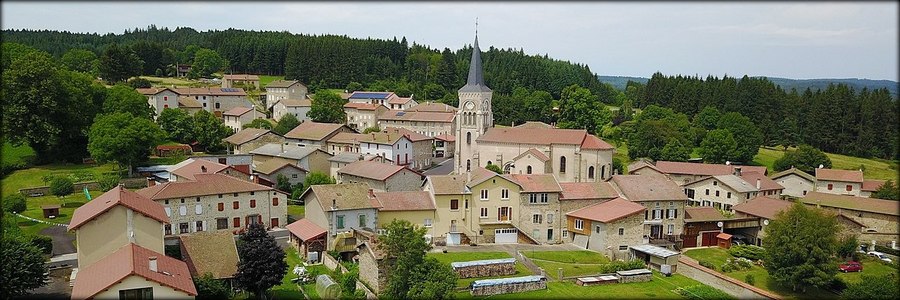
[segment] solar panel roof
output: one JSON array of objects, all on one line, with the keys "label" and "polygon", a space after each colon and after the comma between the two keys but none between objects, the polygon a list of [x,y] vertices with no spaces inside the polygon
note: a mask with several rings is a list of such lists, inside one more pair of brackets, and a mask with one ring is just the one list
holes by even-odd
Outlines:
[{"label": "solar panel roof", "polygon": [[387,98],[390,94],[391,93],[385,92],[357,92],[352,95],[352,98],[362,98],[379,99],[383,99]]}]

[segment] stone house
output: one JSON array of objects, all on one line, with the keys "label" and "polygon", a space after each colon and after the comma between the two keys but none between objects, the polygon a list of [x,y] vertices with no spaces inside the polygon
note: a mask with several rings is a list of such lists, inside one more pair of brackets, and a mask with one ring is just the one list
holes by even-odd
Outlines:
[{"label": "stone house", "polygon": [[379,203],[370,193],[368,186],[361,183],[351,183],[349,184],[314,185],[305,191],[301,197],[302,202],[306,205],[305,218],[314,224],[327,230],[327,251],[350,252],[356,252],[357,238],[350,233],[354,229],[365,229],[370,231],[376,227]]},{"label": "stone house", "polygon": [[365,283],[376,294],[382,292],[386,286],[388,277],[387,270],[390,264],[395,260],[387,256],[379,247],[375,239],[358,244],[357,248],[359,255],[359,279]]},{"label": "stone house", "polygon": [[522,186],[518,207],[520,212],[517,226],[522,233],[529,236],[534,240],[540,243],[559,243],[561,231],[565,226],[562,220],[559,198],[562,189],[552,174],[515,175],[503,175],[518,183]]},{"label": "stone house", "polygon": [[644,236],[646,243],[669,248],[681,248],[681,238],[684,222],[684,209],[688,200],[681,187],[673,181],[661,176],[647,175],[616,175],[612,177],[611,182],[621,196],[627,200],[641,204],[645,207],[643,224]]},{"label": "stone house", "polygon": [[340,132],[356,133],[357,132],[343,124],[321,123],[311,121],[307,121],[302,123],[284,135],[286,142],[295,144],[299,146],[319,148],[324,148],[327,141]]},{"label": "stone house", "polygon": [[173,166],[169,173],[169,181],[186,181],[195,180],[195,175],[200,174],[220,174],[246,181],[250,181],[250,174],[238,169],[233,166],[225,165],[215,162],[207,160],[191,158]]},{"label": "stone house", "polygon": [[403,128],[391,127],[382,128],[382,132],[387,133],[390,135],[401,135],[408,139],[412,146],[412,161],[410,164],[413,169],[425,169],[431,167],[432,163],[434,143],[434,139],[430,137]]},{"label": "stone house", "polygon": [[178,106],[180,109],[184,110],[189,114],[193,116],[194,115],[201,110],[203,110],[202,104],[199,102],[195,96],[178,96]]},{"label": "stone house", "polygon": [[644,244],[643,213],[647,210],[643,205],[620,198],[616,198],[608,201],[583,208],[566,214],[566,225],[569,231],[574,237],[574,243],[580,247],[600,252],[612,259],[625,259],[630,246]]},{"label": "stone house", "polygon": [[756,197],[760,190],[740,177],[733,175],[717,175],[708,177],[683,185],[684,190],[691,206],[710,206],[727,211],[731,211],[733,206],[741,203]]},{"label": "stone house", "polygon": [[260,79],[258,75],[248,74],[225,74],[222,78],[222,88],[231,88],[235,87],[237,82],[246,86],[251,85],[258,90],[260,87]]},{"label": "stone house", "polygon": [[419,191],[383,192],[374,192],[374,197],[380,205],[378,209],[378,219],[376,231],[380,234],[384,234],[384,230],[393,220],[404,220],[408,221],[412,224],[427,229],[425,239],[431,244],[434,234],[434,222],[436,211],[435,204],[429,192]]},{"label": "stone house", "polygon": [[767,168],[763,166],[737,166],[729,164],[711,164],[683,162],[661,161],[657,161],[650,170],[646,165],[637,167],[635,170],[629,169],[629,173],[633,174],[637,174],[641,172],[659,172],[666,175],[677,184],[682,185],[699,180],[706,177],[720,175],[731,175],[736,174],[736,168],[741,168],[743,172],[756,172],[764,175],[767,174]]},{"label": "stone house", "polygon": [[[281,100],[290,99],[307,99],[308,87],[296,80],[275,80],[265,86],[266,96],[266,101],[267,109],[274,109],[273,106]],[[279,120],[279,117],[275,118]]]},{"label": "stone house", "polygon": [[237,107],[251,107],[252,105],[247,97],[246,93],[243,89],[235,88],[215,88],[208,87],[204,88],[177,88],[173,90],[181,96],[193,97],[201,104],[202,109],[221,117],[221,113]]},{"label": "stone house", "polygon": [[224,139],[224,140],[228,146],[228,152],[231,154],[246,154],[264,145],[272,143],[277,144],[283,144],[285,140],[279,135],[267,129],[247,128],[236,133]]},{"label": "stone house", "polygon": [[434,157],[438,158],[447,157],[453,157],[453,152],[455,140],[455,136],[448,134],[442,134],[434,137]]},{"label": "stone house", "polygon": [[350,163],[341,168],[337,172],[337,180],[341,183],[365,183],[372,189],[379,191],[416,191],[421,190],[423,175],[404,166],[393,165],[371,161],[362,160]]},{"label": "stone house", "polygon": [[876,244],[888,247],[895,247],[900,233],[900,222],[900,206],[897,201],[846,195],[840,195],[818,192],[811,192],[799,200],[809,206],[819,207],[851,220],[860,225],[862,233],[858,237],[860,244]]},{"label": "stone house", "polygon": [[[455,131],[455,116],[457,108],[441,103],[428,102],[428,103],[419,104],[403,110],[391,110],[380,113],[378,117],[379,124],[382,128],[387,127],[395,127],[402,128],[431,137],[443,135],[453,135]],[[451,147],[449,152],[453,151]]]},{"label": "stone house", "polygon": [[860,196],[864,180],[862,171],[856,170],[844,170],[817,168],[815,172],[816,179],[815,192],[841,195]]},{"label": "stone house", "polygon": [[231,166],[238,170],[247,174],[251,174],[252,155],[248,154],[234,154],[214,155],[208,155],[197,156],[193,156],[189,159],[201,160],[205,160],[215,162],[226,165]]},{"label": "stone house", "polygon": [[353,132],[340,132],[326,141],[326,145],[324,149],[333,155],[337,155],[340,153],[360,153],[360,140],[365,139],[367,135]]},{"label": "stone house", "polygon": [[231,128],[234,132],[238,132],[242,130],[243,126],[250,123],[255,119],[260,118],[265,116],[260,114],[253,108],[249,107],[235,107],[223,113],[224,123],[227,127]]},{"label": "stone house", "polygon": [[315,147],[308,147],[280,144],[266,144],[250,152],[253,156],[253,163],[254,169],[266,162],[272,160],[278,160],[288,162],[310,172],[320,172],[328,174],[330,170],[330,163],[328,160],[332,155]]},{"label": "stone house", "polygon": [[346,115],[346,122],[349,127],[361,132],[368,128],[378,126],[378,116],[387,111],[387,107],[383,105],[370,103],[354,103],[352,102],[344,104],[343,109]]},{"label": "stone house", "polygon": [[180,94],[175,90],[167,88],[138,88],[136,91],[147,97],[148,103],[155,113],[155,117],[159,116],[165,108],[170,108],[174,109],[179,108],[179,101],[178,101]]},{"label": "stone house", "polygon": [[[586,207],[604,202],[619,197],[618,193],[609,182],[579,182],[577,183],[559,183],[561,190],[559,201],[560,205],[559,210],[560,214],[564,214]],[[561,228],[560,237],[561,242],[566,243],[572,242],[574,238],[569,232],[566,224],[561,224],[563,228]]]},{"label": "stone house", "polygon": [[257,183],[271,187],[275,187],[278,182],[278,176],[284,176],[292,186],[304,182],[308,174],[308,171],[291,162],[278,159],[272,159],[255,166],[253,172]]},{"label": "stone house", "polygon": [[411,168],[416,168],[416,162],[413,150],[412,143],[409,138],[402,134],[386,132],[373,132],[360,137],[360,152],[366,155],[370,155],[384,157],[392,160],[395,165],[411,165]]},{"label": "stone house", "polygon": [[809,174],[793,167],[792,168],[772,175],[771,179],[780,185],[784,187],[783,194],[788,196],[797,197],[803,197],[809,192],[815,191],[816,178]]},{"label": "stone house", "polygon": [[881,180],[864,180],[861,187],[860,196],[863,197],[871,197],[873,193],[877,192],[882,186],[887,181]]},{"label": "stone house", "polygon": [[411,107],[417,104],[412,96],[408,97],[401,97],[392,92],[381,92],[357,91],[350,94],[348,101],[350,103],[361,103],[378,104],[393,109],[403,110]]},{"label": "stone house", "polygon": [[200,232],[179,236],[180,242],[181,256],[186,263],[192,277],[198,278],[208,273],[215,279],[229,279],[234,277],[238,270],[239,257],[237,249],[234,235],[226,231],[221,231],[217,232]]},{"label": "stone house", "polygon": [[362,160],[362,155],[352,153],[348,152],[341,152],[328,159],[331,165],[330,171],[329,175],[333,178],[338,178],[337,171],[347,165],[354,162]]},{"label": "stone house", "polygon": [[301,122],[305,122],[310,120],[307,114],[311,108],[311,100],[307,99],[280,99],[271,107],[274,120],[281,120],[282,117],[288,114],[294,115],[297,120]]}]

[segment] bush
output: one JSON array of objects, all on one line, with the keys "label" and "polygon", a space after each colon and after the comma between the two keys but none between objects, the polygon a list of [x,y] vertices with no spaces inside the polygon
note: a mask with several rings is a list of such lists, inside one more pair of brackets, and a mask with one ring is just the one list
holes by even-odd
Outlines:
[{"label": "bush", "polygon": [[841,277],[835,276],[828,285],[828,289],[829,289],[835,292],[840,293],[845,290],[848,286],[847,284]]},{"label": "bush", "polygon": [[729,254],[735,257],[741,257],[746,258],[750,260],[756,260],[763,259],[765,254],[764,248],[758,246],[752,245],[736,245],[731,247],[728,251]]},{"label": "bush", "polygon": [[30,241],[31,244],[41,249],[44,254],[51,255],[53,247],[52,242],[52,238],[48,236],[42,235],[32,235]]},{"label": "bush", "polygon": [[[134,78],[130,80],[127,82],[130,87],[135,88],[149,88],[152,86],[150,81],[146,79],[137,77],[139,78]],[[161,70],[157,69],[158,73],[162,73]]]},{"label": "bush", "polygon": [[681,295],[688,299],[696,300],[707,299],[732,299],[734,298],[730,295],[712,287],[705,285],[695,285],[682,288],[680,287],[675,289],[676,292]]},{"label": "bush", "polygon": [[755,277],[751,274],[747,274],[745,278],[745,282],[751,285],[755,285]]},{"label": "bush", "polygon": [[11,195],[3,197],[2,201],[3,201],[2,205],[3,211],[14,213],[18,213],[27,210],[26,200],[24,196],[18,193],[16,193]]},{"label": "bush", "polygon": [[720,268],[722,272],[743,271],[751,268],[753,264],[749,259],[738,257],[740,258],[731,258],[727,259],[725,263]]},{"label": "bush", "polygon": [[646,267],[643,261],[637,260],[632,260],[628,261],[615,261],[601,266],[601,273],[613,273],[618,271],[622,271],[638,269]]},{"label": "bush", "polygon": [[56,196],[61,197],[71,194],[74,190],[74,186],[72,181],[66,177],[56,177],[51,180],[49,189],[52,194]]},{"label": "bush", "polygon": [[711,262],[707,260],[699,260],[699,264],[702,266],[712,270],[717,270],[716,266]]},{"label": "bush", "polygon": [[115,187],[119,184],[120,178],[117,174],[104,174],[99,178],[98,182],[100,189],[104,192],[108,191]]},{"label": "bush", "polygon": [[896,250],[889,247],[887,247],[879,245],[875,245],[874,249],[876,250],[874,251],[882,252],[888,254],[890,254],[896,256],[900,256],[900,250]]},{"label": "bush", "polygon": [[226,285],[224,281],[214,279],[211,273],[206,273],[198,278],[194,278],[194,284],[196,287],[198,294],[196,299],[227,299],[232,297],[231,289]]}]

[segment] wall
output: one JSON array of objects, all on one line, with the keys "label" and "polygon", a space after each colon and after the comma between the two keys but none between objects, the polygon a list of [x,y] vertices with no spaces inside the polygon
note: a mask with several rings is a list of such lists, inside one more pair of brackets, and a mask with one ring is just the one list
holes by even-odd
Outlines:
[{"label": "wall", "polygon": [[311,172],[320,172],[326,174],[330,173],[331,162],[327,160],[333,156],[324,151],[314,151],[304,158],[301,161],[299,165],[303,168]]},{"label": "wall", "polygon": [[679,259],[679,265],[677,273],[693,279],[720,290],[739,299],[781,299],[781,297],[775,294],[745,283],[699,265],[697,262],[682,255]]},{"label": "wall", "polygon": [[[395,219],[408,221],[414,225],[427,229],[426,234],[427,235],[435,236],[435,229],[434,227],[436,214],[434,210],[422,210],[418,211],[378,211],[378,221],[377,228],[384,228]],[[432,226],[425,227],[425,219],[432,219]]]},{"label": "wall", "polygon": [[[378,121],[379,127],[384,128],[391,127],[402,128],[425,135],[431,137],[444,134],[455,135],[454,128],[454,122],[422,121],[407,121],[389,120],[379,119]],[[452,152],[455,150],[451,147],[448,152]]]},{"label": "wall", "polygon": [[79,266],[82,269],[96,262],[124,246],[128,244],[126,217],[127,210],[124,206],[118,205],[79,227],[76,231],[76,242]]},{"label": "wall", "polygon": [[528,167],[530,166],[532,170],[531,174],[545,174],[552,173],[552,170],[547,162],[542,161],[536,157],[530,154],[525,155],[514,162],[515,168],[510,168],[510,173],[519,174],[528,174]]},{"label": "wall", "polygon": [[[817,180],[815,187],[815,191],[823,193],[835,194],[842,195],[848,195],[859,196],[861,191],[861,183],[855,182],[827,181],[829,180]],[[851,191],[847,191],[846,188],[847,184],[851,186]],[[828,190],[828,184],[833,184],[832,190]]]},{"label": "wall", "polygon": [[[530,196],[532,193],[521,193],[520,199],[518,207],[521,211],[518,221],[517,227],[523,232],[539,242],[544,243],[557,243],[560,241],[561,229],[565,225],[561,218],[566,218],[560,210],[559,199],[559,193],[533,193],[536,195],[538,202],[534,204],[530,203]],[[548,203],[540,203],[540,194],[547,194]],[[539,223],[533,223],[535,214],[541,215],[541,219]],[[553,239],[547,239],[548,229],[553,229]],[[534,229],[538,230],[538,235],[534,234]]]},{"label": "wall", "polygon": [[[556,175],[559,182],[587,182],[602,181],[611,177],[613,150],[594,150],[580,149],[580,145],[564,145],[560,144],[546,145],[539,145],[512,143],[499,143],[482,141],[478,147],[478,155],[477,164],[473,160],[473,166],[486,166],[488,161],[501,166],[529,149],[534,148],[545,153],[550,159],[551,172]],[[560,164],[562,156],[566,156],[566,169],[564,174],[560,172]],[[595,166],[595,175],[593,179],[588,178],[588,170],[590,166]],[[465,135],[456,139],[465,143]],[[462,169],[465,168],[464,159]]]},{"label": "wall", "polygon": [[414,169],[422,169],[430,167],[432,162],[433,151],[433,139],[427,139],[425,140],[417,141],[412,143],[413,152],[411,160],[413,160],[412,167]]},{"label": "wall", "polygon": [[[466,195],[461,194],[457,195],[433,195],[435,202],[436,209],[434,223],[435,241],[439,241],[444,240],[450,231],[452,222],[455,219],[457,226],[456,231],[471,235],[477,233],[470,230],[472,227],[464,223],[463,219],[469,220],[473,218],[478,218],[477,211],[473,209],[473,202],[471,195]],[[452,199],[458,199],[458,210],[450,210],[450,203]],[[469,199],[469,208],[464,207],[466,199]],[[428,185],[425,190],[428,190]]]},{"label": "wall", "polygon": [[354,183],[364,183],[368,185],[368,187],[377,191],[388,191],[385,186],[385,182],[373,179],[351,175],[350,174],[338,173],[337,183],[341,184]]},{"label": "wall", "polygon": [[[500,176],[495,176],[477,185],[471,187],[471,199],[469,204],[471,211],[471,217],[466,219],[466,226],[471,229],[475,233],[483,229],[486,239],[489,235],[492,242],[495,229],[506,228],[518,224],[521,212],[519,203],[520,199],[520,186]],[[492,226],[491,228],[482,228],[484,223],[498,223],[498,207],[512,207],[512,213],[509,220],[508,225]],[[481,190],[488,190],[488,200],[481,200]],[[487,208],[487,217],[482,218],[480,214],[481,208]],[[503,199],[501,194],[503,189],[508,189],[508,199]],[[464,205],[461,201],[460,206]]]},{"label": "wall", "polygon": [[[613,260],[627,257],[629,250],[620,250],[619,246],[628,246],[641,244],[643,239],[643,217],[641,212],[607,224],[606,233],[606,247],[600,251]],[[618,234],[619,227],[623,229],[623,235]]]},{"label": "wall", "polygon": [[[702,205],[702,201],[711,201],[713,206],[719,209],[723,209],[730,210],[730,207],[747,201],[755,197],[756,192],[744,193],[740,193],[716,179],[714,178],[710,178],[705,180],[684,186],[685,189],[694,189],[694,198],[691,200],[697,202],[698,206]],[[710,195],[705,195],[708,189]],[[716,195],[717,191],[720,195]]]},{"label": "wall", "polygon": [[[647,219],[644,221],[656,222],[653,219],[653,215],[652,210],[657,209],[661,209],[663,210],[661,218],[659,222],[662,226],[662,236],[668,235],[668,225],[674,225],[673,231],[672,235],[679,235],[682,233],[684,224],[684,209],[686,201],[642,201],[637,203],[644,205],[647,210],[646,213]],[[671,208],[674,208],[677,213],[677,217],[666,218],[665,211]],[[650,225],[645,225],[645,232],[644,234],[649,236],[651,234]]]},{"label": "wall", "polygon": [[[228,227],[222,230],[234,230],[233,218],[237,217],[241,218],[240,224],[242,228],[246,226],[246,216],[253,215],[261,215],[263,224],[267,227],[271,226],[273,218],[277,218],[279,227],[285,227],[287,220],[287,197],[283,194],[271,190],[269,191],[254,191],[252,196],[250,192],[238,193],[236,197],[232,194],[219,194],[194,197],[163,199],[153,199],[167,209],[169,216],[173,235],[181,234],[179,224],[184,222],[188,223],[189,232],[197,232],[196,221],[203,221],[203,231],[212,231],[217,230],[217,218],[226,218]],[[256,200],[256,208],[250,208],[250,200]],[[223,203],[223,211],[218,211],[218,203]],[[239,202],[238,209],[233,208],[233,201]],[[273,198],[278,198],[278,206],[273,205]],[[185,215],[180,214],[182,205],[185,207]],[[198,204],[200,208],[200,214],[196,213]]]},{"label": "wall", "polygon": [[385,185],[385,189],[388,191],[420,191],[421,189],[423,179],[421,175],[407,169],[403,169],[390,177],[386,180]]},{"label": "wall", "polygon": [[[41,187],[26,188],[18,190],[22,195],[27,196],[38,193],[45,195],[52,195],[49,186],[39,186]],[[78,183],[73,184],[73,193],[79,193],[86,187],[90,190],[99,190],[99,183],[95,181],[90,181],[86,182]],[[141,181],[145,183],[146,187],[146,180],[142,178]]]},{"label": "wall", "polygon": [[[193,299],[194,297],[185,293],[146,279],[142,277],[133,275],[127,277],[119,283],[112,286],[109,289],[97,294],[94,298],[97,299],[119,299],[119,290],[123,290],[149,287],[153,288],[153,299]],[[189,276],[189,274],[182,274],[185,276]]]}]

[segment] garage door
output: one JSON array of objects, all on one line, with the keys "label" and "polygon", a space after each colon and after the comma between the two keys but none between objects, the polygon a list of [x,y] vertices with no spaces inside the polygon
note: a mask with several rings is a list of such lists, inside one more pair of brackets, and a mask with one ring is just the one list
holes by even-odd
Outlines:
[{"label": "garage door", "polygon": [[716,235],[717,235],[721,232],[715,231],[717,232],[706,232],[702,233],[702,237],[701,246],[716,246],[717,244]]},{"label": "garage door", "polygon": [[446,239],[447,245],[459,245],[461,241],[461,234],[459,233],[448,233],[447,240]]},{"label": "garage door", "polygon": [[515,228],[508,228],[504,229],[495,229],[495,243],[502,244],[513,244],[517,243],[518,235],[518,230]]}]

